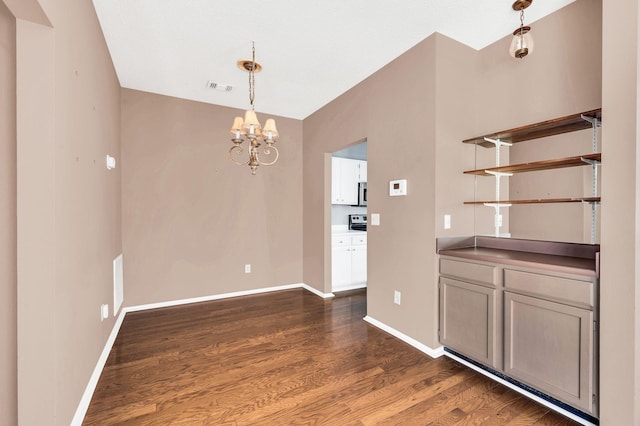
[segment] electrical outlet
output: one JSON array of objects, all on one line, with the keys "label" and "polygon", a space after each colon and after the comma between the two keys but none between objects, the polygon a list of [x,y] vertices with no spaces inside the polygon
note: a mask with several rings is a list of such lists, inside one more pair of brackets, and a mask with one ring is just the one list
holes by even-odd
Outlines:
[{"label": "electrical outlet", "polygon": [[245,273],[251,273],[251,264],[245,264]]},{"label": "electrical outlet", "polygon": [[394,291],[394,302],[395,304],[400,305],[401,303],[401,292],[397,291]]},{"label": "electrical outlet", "polygon": [[101,307],[101,321],[103,321],[108,318],[109,314],[109,305],[107,304],[102,304]]}]

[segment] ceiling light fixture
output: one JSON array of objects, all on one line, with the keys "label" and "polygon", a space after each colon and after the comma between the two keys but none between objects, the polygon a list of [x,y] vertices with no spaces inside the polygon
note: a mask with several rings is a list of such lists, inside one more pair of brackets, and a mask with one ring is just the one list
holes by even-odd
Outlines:
[{"label": "ceiling light fixture", "polygon": [[509,52],[512,57],[520,59],[532,53],[534,45],[533,40],[530,33],[531,27],[527,26],[524,26],[524,10],[530,6],[533,0],[516,0],[512,6],[513,10],[520,11],[520,27],[513,32],[514,37],[509,48]]},{"label": "ceiling light fixture", "polygon": [[[272,165],[278,160],[279,152],[273,145],[279,136],[274,119],[267,119],[264,128],[262,128],[257,118],[254,107],[255,89],[255,73],[261,70],[262,66],[255,61],[255,43],[252,42],[252,60],[239,60],[237,64],[239,68],[249,72],[249,96],[251,108],[245,112],[244,120],[240,117],[235,117],[231,130],[233,146],[229,149],[229,157],[231,161],[238,165],[249,165],[251,169],[252,175],[256,175],[257,167],[261,165]],[[249,157],[247,161],[238,161],[234,158],[234,154],[240,156],[244,150],[241,145],[244,141],[246,137],[249,141]],[[259,150],[262,141],[266,144],[262,151],[264,155],[275,157],[270,161],[264,162],[259,159]]]}]

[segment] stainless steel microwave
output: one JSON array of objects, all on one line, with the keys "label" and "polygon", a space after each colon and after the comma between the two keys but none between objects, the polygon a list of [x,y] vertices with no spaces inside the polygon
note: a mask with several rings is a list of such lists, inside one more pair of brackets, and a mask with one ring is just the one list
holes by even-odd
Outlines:
[{"label": "stainless steel microwave", "polygon": [[367,183],[365,182],[360,182],[358,185],[358,206],[367,206]]}]

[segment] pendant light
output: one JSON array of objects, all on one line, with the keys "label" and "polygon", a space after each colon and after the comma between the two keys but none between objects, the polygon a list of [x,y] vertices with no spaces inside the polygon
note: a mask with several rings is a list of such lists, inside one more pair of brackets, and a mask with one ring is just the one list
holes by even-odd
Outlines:
[{"label": "pendant light", "polygon": [[513,32],[513,38],[509,50],[510,55],[515,58],[522,59],[533,51],[534,46],[533,39],[530,32],[531,27],[527,26],[524,26],[524,10],[530,6],[533,0],[516,0],[512,6],[513,10],[520,11],[520,27]]}]

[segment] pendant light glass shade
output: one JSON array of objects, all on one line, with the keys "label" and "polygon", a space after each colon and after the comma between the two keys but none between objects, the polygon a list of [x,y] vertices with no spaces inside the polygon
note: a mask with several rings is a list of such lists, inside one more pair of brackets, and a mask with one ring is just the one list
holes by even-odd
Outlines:
[{"label": "pendant light glass shade", "polygon": [[514,37],[511,42],[509,50],[510,55],[514,58],[521,59],[533,52],[534,44],[530,33],[531,29],[529,26],[524,26],[524,10],[530,6],[533,0],[517,0],[512,4],[512,9],[520,12],[520,27],[513,32]]},{"label": "pendant light glass shade", "polygon": [[510,55],[515,58],[519,59],[524,57],[533,52],[534,46],[534,42],[530,32],[530,27],[526,26],[521,27],[514,31],[513,36],[514,34],[509,50]]}]

